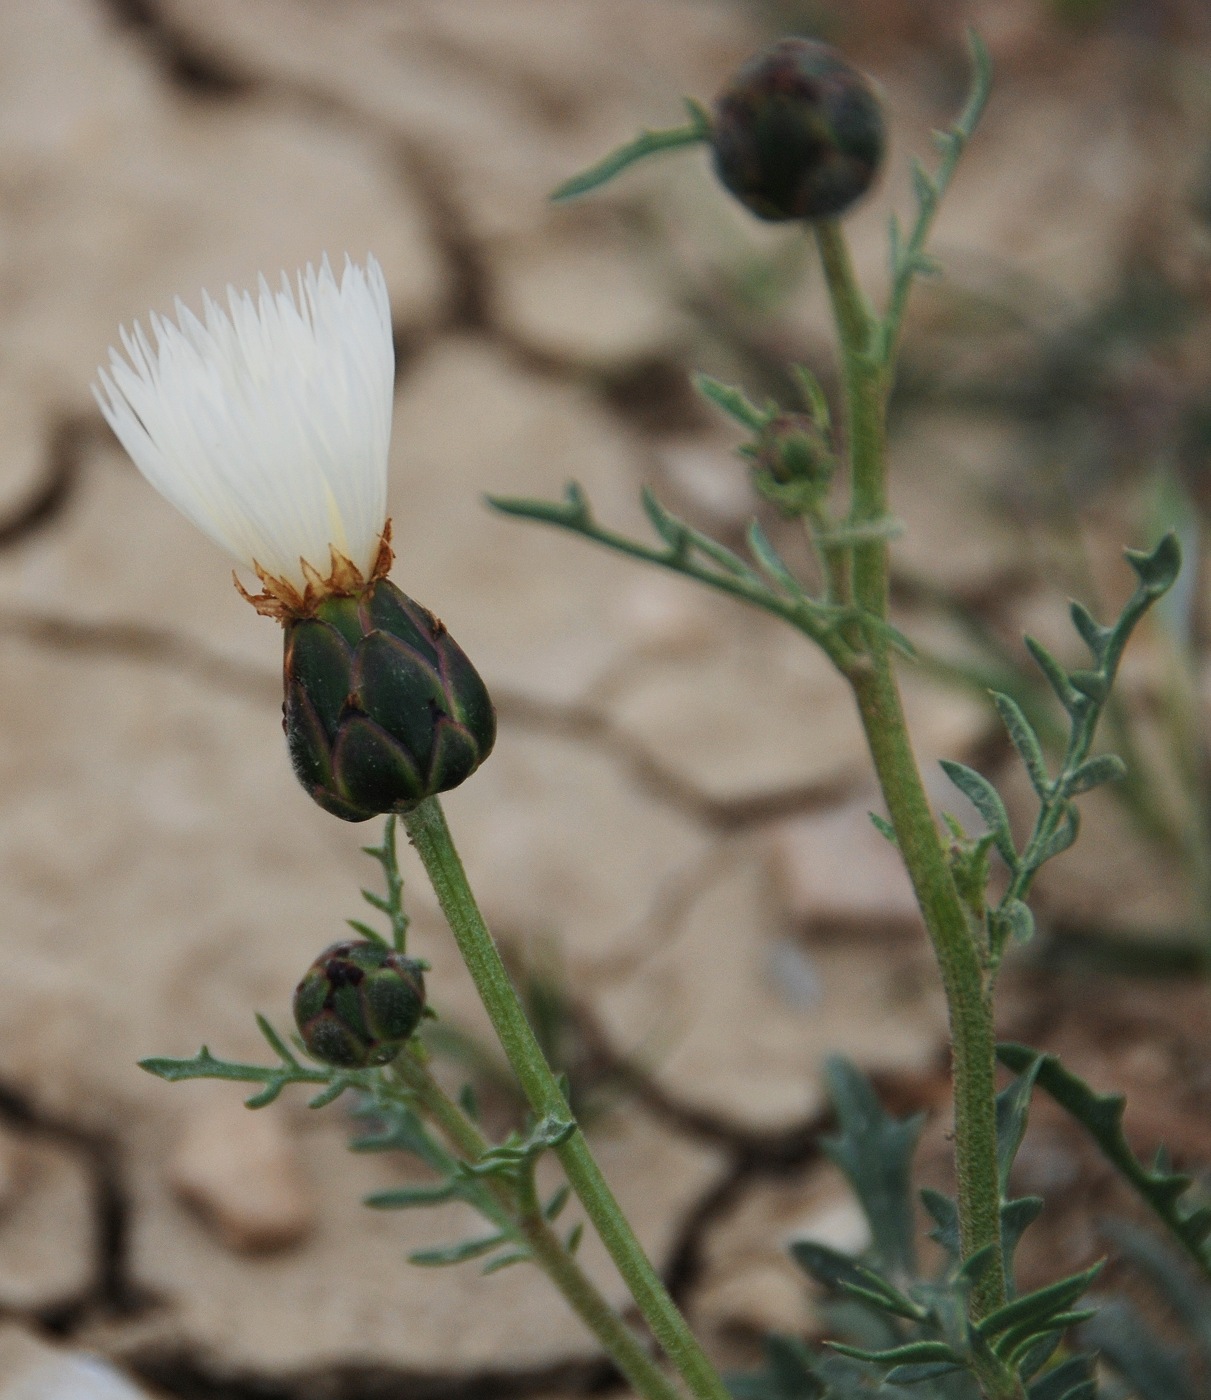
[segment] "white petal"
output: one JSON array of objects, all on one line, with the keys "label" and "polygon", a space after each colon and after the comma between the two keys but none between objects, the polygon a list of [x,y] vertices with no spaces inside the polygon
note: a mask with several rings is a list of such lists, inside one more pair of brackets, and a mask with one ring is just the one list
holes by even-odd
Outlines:
[{"label": "white petal", "polygon": [[205,294],[200,319],[177,301],[175,322],[151,314],[149,337],[139,324],[120,333],[124,355],[113,349],[93,391],[110,426],[147,480],[222,548],[248,567],[253,564],[303,590],[302,559],[326,576],[333,546],[369,576],[386,516],[387,460],[391,421],[394,362],[389,303],[381,267],[372,256],[364,270],[347,259],[338,285],[325,256],[318,271],[309,264],[293,288],[285,276],[275,292],[262,277],[255,296],[228,288],[226,309]]}]

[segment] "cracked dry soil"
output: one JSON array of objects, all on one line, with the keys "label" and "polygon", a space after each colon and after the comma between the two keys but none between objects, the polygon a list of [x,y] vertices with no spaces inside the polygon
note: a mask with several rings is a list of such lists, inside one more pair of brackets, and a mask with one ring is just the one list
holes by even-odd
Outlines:
[{"label": "cracked dry soil", "polygon": [[[728,541],[740,540],[748,504],[731,437],[687,392],[692,366],[772,388],[789,353],[829,373],[818,287],[800,278],[764,326],[727,298],[763,257],[793,258],[788,240],[744,221],[715,194],[694,158],[637,176],[584,209],[551,210],[545,191],[640,126],[675,121],[681,91],[705,97],[771,31],[773,6],[649,0],[44,0],[0,10],[0,675],[0,868],[9,986],[0,1003],[0,1313],[52,1346],[41,1365],[91,1348],[150,1394],[190,1400],[458,1400],[605,1393],[618,1382],[540,1276],[411,1271],[403,1255],[465,1228],[458,1211],[372,1220],[357,1201],[404,1169],[344,1154],[345,1116],[287,1103],[245,1123],[228,1092],[155,1083],[133,1067],[140,1055],[192,1053],[203,1040],[235,1057],[259,1055],[252,1011],[283,1021],[296,977],[356,909],[366,833],[332,823],[293,787],[277,727],[276,639],[227,586],[225,563],[142,484],[103,431],[87,388],[120,322],[320,255],[376,251],[393,294],[398,373],[392,490],[401,583],[441,614],[490,682],[502,716],[499,752],[448,809],[484,906],[518,967],[557,972],[578,1070],[620,1105],[591,1124],[602,1163],[675,1292],[724,1363],[747,1361],[762,1330],[810,1327],[810,1302],[783,1254],[790,1234],[815,1228],[851,1244],[856,1223],[820,1154],[822,1058],[840,1050],[866,1066],[898,1109],[932,1111],[926,1151],[935,1175],[946,1170],[944,1021],[903,879],[871,836],[859,730],[828,666],[762,620],[567,541],[489,516],[479,493],[554,495],[576,476],[603,517],[642,530],[641,482]],[[1116,49],[1083,87],[1030,76],[1030,6],[1000,35],[1007,90],[939,229],[949,262],[1024,264],[1082,295],[1113,275],[1159,176],[1146,110],[1109,131],[1103,118]],[[921,578],[937,566],[948,589],[1008,628],[1037,607],[1038,573],[985,488],[1006,453],[1004,432],[962,429],[941,510],[921,505],[942,449],[934,426],[905,440],[901,512],[911,526],[896,594],[914,622],[950,643],[955,631]],[[891,0],[848,35],[885,83],[899,142],[883,192],[853,222],[857,259],[878,286],[886,203],[904,198],[903,156],[951,106],[950,58],[972,3],[913,26]],[[905,682],[923,754],[999,763],[1005,754],[980,698],[911,672]],[[484,1023],[430,898],[415,878],[408,895],[435,1005],[463,1036],[484,1039]],[[1042,89],[1066,135],[1047,169],[1021,159]],[[1063,990],[1033,988],[1008,1014],[1046,1029],[1073,1024]],[[1089,1208],[1074,1197],[1055,1237],[1092,1252]],[[1081,172],[1109,149],[1125,171],[1112,190]],[[1146,1021],[1133,1074],[1161,1094]],[[621,1303],[603,1255],[586,1246],[588,1265]]]}]

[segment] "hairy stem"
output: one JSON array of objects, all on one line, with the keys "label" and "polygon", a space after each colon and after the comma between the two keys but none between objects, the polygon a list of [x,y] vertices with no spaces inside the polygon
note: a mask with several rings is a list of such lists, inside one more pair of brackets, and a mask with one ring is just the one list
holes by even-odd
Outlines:
[{"label": "hairy stem", "polygon": [[[529,1182],[519,1195],[503,1182],[487,1180],[485,1184],[531,1254],[637,1392],[647,1400],[681,1400],[680,1392],[659,1369],[638,1337],[634,1335],[582,1269],[545,1218]],[[426,1067],[411,1052],[404,1052],[389,1068],[387,1074],[406,1088],[424,1114],[431,1118],[458,1154],[468,1162],[476,1162],[492,1145],[472,1119],[443,1091]]]},{"label": "hairy stem", "polygon": [[[402,818],[410,838],[419,855],[508,1060],[534,1112],[541,1117],[552,1114],[570,1120],[572,1113],[531,1029],[469,885],[437,798],[428,798]],[[727,1390],[653,1268],[578,1129],[555,1150],[571,1184],[661,1347],[699,1400],[729,1400]]]},{"label": "hairy stem", "polygon": [[[957,1197],[963,1257],[987,1250],[991,1260],[971,1291],[973,1322],[1005,1303],[1006,1285],[1000,1226],[1000,1191],[996,1147],[995,1039],[990,990],[986,989],[979,953],[951,873],[914,754],[891,661],[885,626],[867,625],[860,640],[865,653],[844,669],[854,693],[879,782],[940,970],[948,1005],[953,1060]],[[885,422],[891,372],[872,350],[877,325],[857,286],[844,238],[835,222],[821,222],[815,228],[841,345],[851,479],[850,526],[878,524],[887,514]],[[888,617],[888,551],[886,538],[873,531],[853,544],[854,602],[877,625]],[[979,1378],[988,1400],[1018,1400],[1022,1393],[1020,1381],[997,1363]]]}]

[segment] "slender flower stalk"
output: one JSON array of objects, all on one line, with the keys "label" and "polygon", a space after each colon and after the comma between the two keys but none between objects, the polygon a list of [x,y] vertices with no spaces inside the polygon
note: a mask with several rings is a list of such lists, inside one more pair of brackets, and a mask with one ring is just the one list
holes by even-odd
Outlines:
[{"label": "slender flower stalk", "polygon": [[[177,323],[152,315],[150,337],[139,326],[121,335],[125,356],[115,351],[94,392],[106,418],[144,476],[208,536],[259,578],[263,591],[254,597],[236,585],[257,610],[284,625],[285,730],[297,777],[321,807],[347,820],[362,821],[378,813],[402,814],[522,1086],[538,1114],[571,1114],[530,1029],[471,894],[435,797],[468,777],[492,749],[495,714],[484,684],[438,620],[385,579],[392,560],[385,496],[394,368],[390,316],[383,275],[372,258],[363,270],[347,260],[339,283],[326,259],[274,293],[262,278],[256,298],[229,290],[226,310],[208,296],[200,319],[177,302]],[[727,1391],[659,1280],[577,1129],[555,1150],[653,1332],[698,1400],[727,1400]],[[528,1243],[575,1309],[588,1321],[630,1380],[653,1400],[668,1400],[673,1388],[618,1319],[600,1305],[534,1208],[525,1220]],[[345,1009],[357,1032],[328,1018],[322,986],[317,1006],[304,997],[306,1028],[340,1033],[344,1060],[370,1064],[387,1048],[361,1001]]]}]

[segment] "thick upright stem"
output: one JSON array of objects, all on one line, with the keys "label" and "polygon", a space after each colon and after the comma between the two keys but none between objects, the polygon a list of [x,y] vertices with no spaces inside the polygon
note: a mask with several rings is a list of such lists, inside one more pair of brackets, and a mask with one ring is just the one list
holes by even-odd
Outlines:
[{"label": "thick upright stem", "polygon": [[[611,1307],[549,1225],[531,1192],[530,1199],[519,1203],[505,1183],[487,1183],[506,1217],[511,1219],[535,1262],[541,1267],[637,1392],[647,1400],[681,1400],[681,1393],[660,1370],[640,1341]],[[391,1067],[389,1073],[408,1089],[420,1107],[438,1126],[455,1151],[467,1162],[477,1161],[492,1146],[472,1120],[445,1094],[426,1068],[405,1051]]]},{"label": "thick upright stem", "polygon": [[[888,611],[888,550],[881,527],[887,514],[885,428],[890,369],[874,355],[874,322],[855,281],[846,244],[837,225],[826,222],[815,226],[842,349],[852,496],[849,525],[857,530],[872,527],[853,547],[855,604],[873,624],[862,628],[863,655],[846,668],[889,814],[938,961],[948,1005],[953,1060],[957,1194],[961,1247],[964,1258],[986,1249],[992,1257],[972,1291],[973,1321],[985,1316],[1006,1301],[1006,1285],[1000,1226],[1000,1189],[996,1148],[995,1039],[991,1001],[978,952],[951,872],[915,759],[890,658],[885,624]],[[1017,1379],[998,1365],[979,1378],[989,1400],[1016,1400],[1023,1393]]]},{"label": "thick upright stem", "polygon": [[[570,1109],[532,1031],[472,893],[437,799],[430,797],[402,818],[408,834],[422,861],[470,973],[511,1066],[535,1114],[572,1118]],[[727,1390],[654,1270],[591,1154],[582,1132],[578,1128],[555,1150],[571,1184],[657,1340],[698,1400],[729,1400]]]}]

